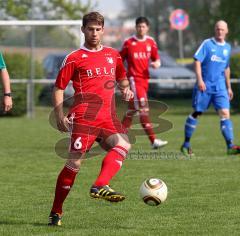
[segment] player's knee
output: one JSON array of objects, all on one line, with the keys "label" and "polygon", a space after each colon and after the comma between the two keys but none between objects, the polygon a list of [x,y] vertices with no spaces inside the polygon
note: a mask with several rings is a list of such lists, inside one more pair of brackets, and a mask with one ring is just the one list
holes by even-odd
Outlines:
[{"label": "player's knee", "polygon": [[135,116],[137,114],[137,110],[131,109],[132,110],[129,109],[126,113],[127,116]]},{"label": "player's knee", "polygon": [[203,112],[195,111],[194,111],[191,116],[195,119],[196,119],[203,114],[201,113]]},{"label": "player's knee", "polygon": [[130,143],[125,141],[123,141],[119,142],[116,146],[120,146],[126,150],[128,152],[129,152],[131,148],[131,144]]},{"label": "player's knee", "polygon": [[223,110],[219,110],[219,112],[218,112],[221,119],[229,119],[230,117],[230,113],[228,109],[221,109]]},{"label": "player's knee", "polygon": [[80,169],[81,163],[83,160],[83,154],[77,153],[73,153],[75,154],[70,154],[69,159],[67,162],[67,164],[71,167],[75,169],[79,169],[78,170]]},{"label": "player's knee", "polygon": [[145,108],[141,108],[140,111],[140,117],[143,116],[149,115],[149,108],[147,107]]}]

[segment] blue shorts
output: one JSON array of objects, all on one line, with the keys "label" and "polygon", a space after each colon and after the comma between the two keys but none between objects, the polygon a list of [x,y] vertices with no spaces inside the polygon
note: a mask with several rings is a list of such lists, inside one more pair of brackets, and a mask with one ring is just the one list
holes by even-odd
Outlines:
[{"label": "blue shorts", "polygon": [[230,109],[230,103],[229,96],[227,92],[227,90],[218,91],[217,93],[210,93],[205,91],[203,92],[198,89],[195,88],[193,91],[193,95],[192,106],[195,111],[203,112],[207,110],[211,104],[212,103],[216,111],[220,110],[221,109]]}]

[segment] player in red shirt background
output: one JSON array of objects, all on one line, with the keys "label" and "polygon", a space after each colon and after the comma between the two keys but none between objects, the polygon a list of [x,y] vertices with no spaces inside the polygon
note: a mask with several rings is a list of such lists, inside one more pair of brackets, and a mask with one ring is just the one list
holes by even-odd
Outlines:
[{"label": "player in red shirt background", "polygon": [[[115,176],[120,169],[123,161],[125,159],[130,148],[130,144],[125,129],[117,118],[115,109],[114,98],[114,84],[117,82],[122,93],[123,98],[127,101],[133,97],[133,93],[130,89],[125,70],[119,53],[114,48],[105,47],[101,45],[101,40],[104,30],[104,17],[97,12],[92,12],[83,16],[83,25],[81,29],[85,36],[85,41],[84,46],[68,55],[63,62],[62,66],[57,77],[53,94],[53,99],[57,124],[60,131],[64,132],[71,131],[71,141],[69,153],[69,158],[59,175],[57,181],[54,200],[49,219],[49,225],[61,226],[62,209],[63,203],[69,192],[73,184],[80,167],[84,154],[90,150],[93,143],[97,140],[109,147],[106,155],[103,160],[100,172],[95,182],[90,189],[90,197],[104,199],[112,202],[116,202],[124,200],[125,196],[109,187],[109,183],[113,176]],[[67,116],[63,113],[63,94],[66,87],[70,80],[72,80],[75,93],[74,102]]]},{"label": "player in red shirt background", "polygon": [[139,114],[141,124],[145,131],[148,136],[153,148],[158,148],[166,145],[169,142],[157,139],[152,127],[152,125],[149,116],[149,110],[147,94],[149,85],[149,61],[151,61],[150,64],[153,68],[158,68],[160,65],[160,57],[159,57],[157,45],[153,38],[147,35],[149,28],[149,20],[145,17],[138,17],[136,20],[136,35],[133,36],[125,40],[125,41],[120,52],[122,59],[127,62],[128,70],[127,76],[130,82],[131,89],[134,93],[134,100],[129,101],[129,107],[128,111],[125,115],[122,122],[126,128],[130,128],[132,121],[134,115]]}]

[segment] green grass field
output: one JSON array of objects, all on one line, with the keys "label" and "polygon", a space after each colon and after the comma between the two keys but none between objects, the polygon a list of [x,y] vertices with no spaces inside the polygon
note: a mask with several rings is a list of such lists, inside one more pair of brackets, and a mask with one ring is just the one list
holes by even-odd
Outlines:
[{"label": "green grass field", "polygon": [[[231,157],[226,155],[225,144],[220,132],[218,117],[211,112],[202,117],[192,143],[195,152],[198,156],[189,160],[182,158],[160,158],[156,160],[127,160],[119,174],[112,182],[112,186],[127,195],[127,199],[123,203],[113,204],[104,201],[94,200],[89,197],[89,188],[97,175],[101,164],[102,157],[95,157],[85,161],[78,176],[74,186],[64,206],[63,227],[53,228],[47,226],[49,212],[51,207],[57,175],[65,162],[54,153],[54,146],[57,141],[64,136],[53,129],[48,122],[49,108],[38,108],[36,118],[32,120],[25,118],[0,118],[1,137],[0,162],[0,235],[129,235],[237,235],[240,231],[239,221],[240,217],[240,189],[239,185],[240,175],[240,157]],[[184,106],[173,101],[169,101],[169,111],[162,116],[175,124],[173,129],[160,136],[170,142],[162,151],[170,153],[178,153],[183,137],[183,125],[186,117],[191,110],[189,102]],[[144,179],[150,177],[159,177],[166,182],[169,192],[167,201],[157,207],[146,206],[139,197],[139,188]],[[146,153],[151,151],[146,135],[137,139],[137,143],[133,145],[132,151],[144,150]],[[240,142],[240,115],[235,113],[232,117],[235,125],[235,133],[236,141]]]}]

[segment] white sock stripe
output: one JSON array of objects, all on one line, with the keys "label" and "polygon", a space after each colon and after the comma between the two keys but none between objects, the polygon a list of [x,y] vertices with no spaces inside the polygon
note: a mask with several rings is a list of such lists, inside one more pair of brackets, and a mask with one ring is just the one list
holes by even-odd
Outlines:
[{"label": "white sock stripe", "polygon": [[78,172],[80,170],[75,168],[74,168],[67,164],[66,163],[65,167],[75,172]]},{"label": "white sock stripe", "polygon": [[122,164],[122,161],[118,160],[115,161],[120,165],[121,168]]},{"label": "white sock stripe", "polygon": [[189,115],[188,118],[194,120],[198,120],[196,119],[191,115]]},{"label": "white sock stripe", "polygon": [[125,158],[126,158],[127,154],[127,152],[119,148],[116,147],[112,148],[122,156]]},{"label": "white sock stripe", "polygon": [[196,125],[191,125],[193,124],[186,123],[185,125],[187,126],[195,129],[196,127]]}]

